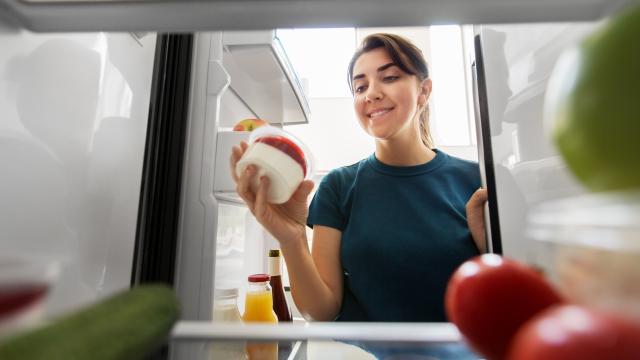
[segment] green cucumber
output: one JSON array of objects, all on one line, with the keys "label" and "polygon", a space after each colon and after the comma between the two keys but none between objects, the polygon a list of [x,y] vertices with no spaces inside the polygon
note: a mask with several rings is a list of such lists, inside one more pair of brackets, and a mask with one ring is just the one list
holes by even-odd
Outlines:
[{"label": "green cucumber", "polygon": [[172,327],[179,315],[179,306],[174,290],[166,285],[152,284],[136,287],[114,295],[86,308],[60,318],[45,326],[28,331],[5,340],[0,345],[0,360],[6,360],[77,360],[81,359],[106,360],[141,359],[165,342]]}]

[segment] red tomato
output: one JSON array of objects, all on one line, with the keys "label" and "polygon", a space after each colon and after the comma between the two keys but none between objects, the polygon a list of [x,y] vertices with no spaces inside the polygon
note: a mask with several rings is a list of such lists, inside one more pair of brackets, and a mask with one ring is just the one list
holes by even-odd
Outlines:
[{"label": "red tomato", "polygon": [[539,312],[552,305],[563,302],[561,298],[540,274],[523,264],[494,254],[484,254],[462,264],[454,273],[448,284],[445,301],[446,311],[450,321],[455,324],[471,346],[490,360],[500,360],[505,358],[510,341],[520,326]]},{"label": "red tomato", "polygon": [[604,359],[627,360],[640,360],[640,325],[600,312],[575,305],[560,305],[549,308],[537,315],[523,326],[517,333],[513,340],[509,355],[509,360],[570,360],[574,359],[585,360],[600,360]]}]

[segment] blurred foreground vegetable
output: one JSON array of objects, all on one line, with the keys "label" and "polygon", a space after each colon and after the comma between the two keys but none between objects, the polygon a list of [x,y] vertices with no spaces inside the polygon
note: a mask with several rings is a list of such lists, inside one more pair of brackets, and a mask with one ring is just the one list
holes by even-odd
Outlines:
[{"label": "blurred foreground vegetable", "polygon": [[514,337],[509,355],[509,360],[562,360],[569,359],[592,360],[612,359],[621,360],[635,360],[640,359],[640,325],[632,323],[605,313],[575,305],[563,305],[549,308],[537,315],[523,326]]},{"label": "blurred foreground vegetable", "polygon": [[57,360],[69,360],[80,359],[103,360],[140,359],[165,342],[172,327],[179,315],[178,301],[172,288],[162,285],[143,285],[127,291],[117,294],[89,307],[63,317],[45,326],[3,341],[0,345],[0,360],[34,360],[38,359]]},{"label": "blurred foreground vegetable", "polygon": [[446,309],[449,320],[455,324],[473,348],[491,360],[500,360],[505,358],[511,341],[520,326],[539,312],[555,304],[561,303],[562,299],[546,281],[534,270],[513,260],[503,258],[494,254],[486,254],[474,258],[462,264],[453,275],[448,284],[445,301]]},{"label": "blurred foreground vegetable", "polygon": [[640,61],[640,5],[611,19],[601,28],[588,37],[576,48],[567,51],[559,60],[549,82],[545,104],[545,117],[552,133],[553,139],[569,168],[583,184],[593,191],[640,189],[640,162],[636,159],[640,153]]}]

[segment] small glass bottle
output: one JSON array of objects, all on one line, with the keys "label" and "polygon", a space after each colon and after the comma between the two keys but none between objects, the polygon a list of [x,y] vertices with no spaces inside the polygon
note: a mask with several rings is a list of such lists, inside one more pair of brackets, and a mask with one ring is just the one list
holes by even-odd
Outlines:
[{"label": "small glass bottle", "polygon": [[291,312],[286,300],[281,274],[282,270],[281,258],[279,249],[269,250],[268,264],[270,279],[270,285],[272,289],[273,299],[273,309],[278,318],[279,322],[291,322],[292,320]]},{"label": "small glass bottle", "polygon": [[[242,320],[246,323],[278,323],[278,319],[273,309],[273,301],[271,288],[269,284],[270,277],[266,274],[255,274],[248,277],[249,285],[245,300],[245,309]],[[249,360],[278,360],[278,342],[271,342],[249,341],[246,345],[246,351]]]},{"label": "small glass bottle", "polygon": [[245,300],[245,310],[242,319],[246,322],[260,322],[277,323],[278,319],[277,316],[273,310],[273,300],[271,288],[269,284],[270,276],[266,274],[255,274],[248,277],[249,285]]}]

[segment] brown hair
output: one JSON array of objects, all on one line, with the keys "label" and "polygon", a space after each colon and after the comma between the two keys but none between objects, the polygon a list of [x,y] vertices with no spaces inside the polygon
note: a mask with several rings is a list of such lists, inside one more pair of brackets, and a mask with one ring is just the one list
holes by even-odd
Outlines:
[{"label": "brown hair", "polygon": [[[363,54],[372,50],[380,48],[384,48],[395,64],[407,74],[414,75],[421,81],[429,78],[428,65],[423,55],[421,50],[408,40],[401,36],[392,34],[382,33],[378,33],[367,36],[356,51],[349,63],[348,72],[348,80],[351,91],[354,91],[352,83],[353,71],[356,60]],[[433,143],[429,129],[429,108],[427,103],[421,113],[419,120],[421,140],[427,147],[432,148]]]}]

